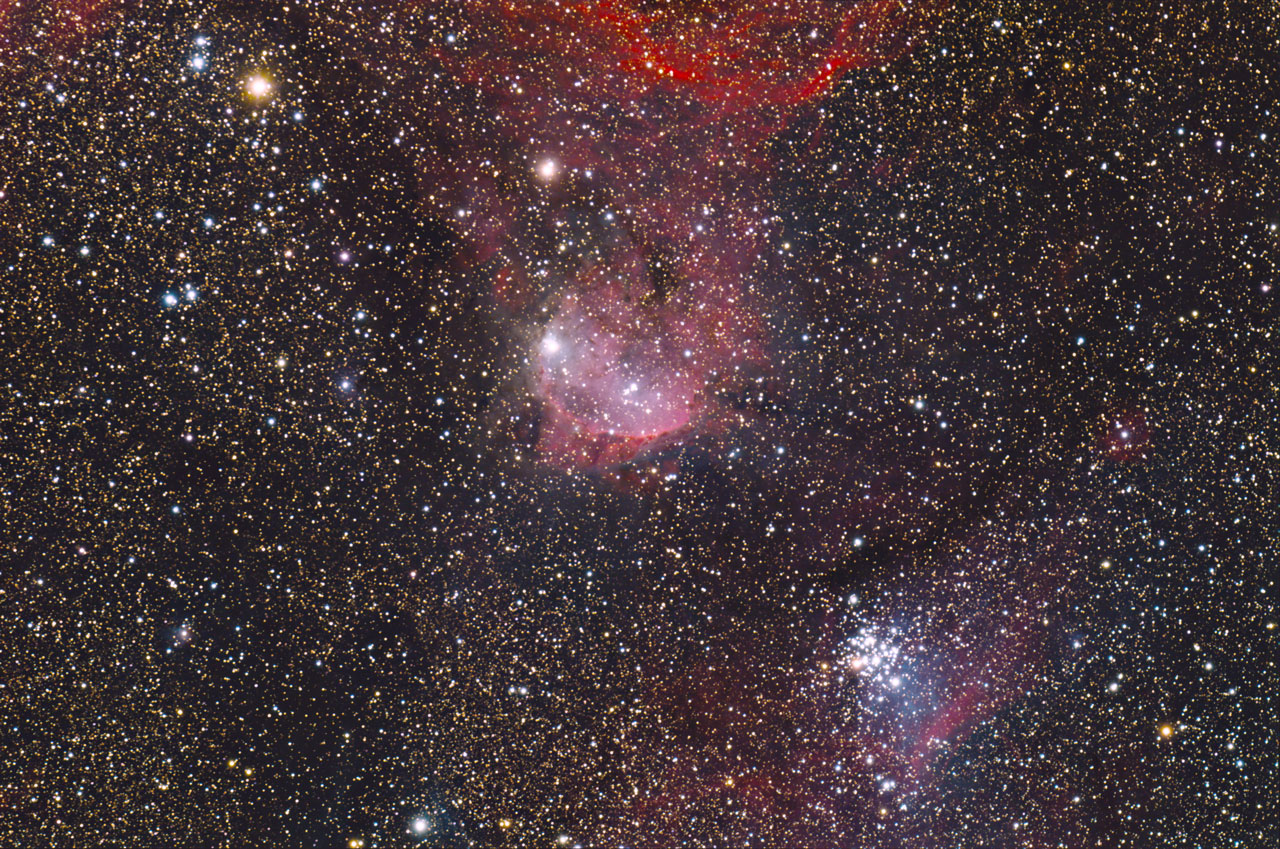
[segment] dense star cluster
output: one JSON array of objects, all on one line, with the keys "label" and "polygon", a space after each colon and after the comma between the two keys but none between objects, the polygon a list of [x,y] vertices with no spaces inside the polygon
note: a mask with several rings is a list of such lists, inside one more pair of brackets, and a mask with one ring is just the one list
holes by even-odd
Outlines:
[{"label": "dense star cluster", "polygon": [[1272,3],[747,0],[0,0],[0,797],[0,844],[33,846],[708,847],[1269,849],[1280,844],[1280,519],[1280,273],[1280,20]]}]

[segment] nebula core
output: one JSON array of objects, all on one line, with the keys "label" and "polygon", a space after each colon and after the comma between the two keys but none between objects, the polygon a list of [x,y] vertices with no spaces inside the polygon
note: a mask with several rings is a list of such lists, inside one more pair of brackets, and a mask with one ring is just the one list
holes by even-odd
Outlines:
[{"label": "nebula core", "polygon": [[[772,226],[771,173],[781,166],[767,150],[771,138],[846,73],[909,47],[926,17],[926,4],[795,2],[759,10],[751,4],[503,3],[477,2],[436,30],[497,30],[506,34],[501,47],[455,39],[436,53],[445,68],[480,92],[485,109],[499,116],[494,125],[528,170],[519,181],[537,205],[542,227],[561,228],[587,198],[607,210],[610,233],[625,244],[604,246],[597,258],[569,271],[537,301],[554,303],[536,344],[531,385],[543,408],[538,449],[553,464],[602,469],[638,459],[650,448],[696,434],[708,420],[724,419],[714,394],[767,367],[769,340],[763,315]],[[480,259],[497,253],[522,266],[524,234],[515,234],[519,206],[478,180],[439,194]],[[475,163],[492,163],[487,144],[461,152]],[[428,171],[443,178],[446,165]],[[457,146],[447,167],[456,167]]]}]

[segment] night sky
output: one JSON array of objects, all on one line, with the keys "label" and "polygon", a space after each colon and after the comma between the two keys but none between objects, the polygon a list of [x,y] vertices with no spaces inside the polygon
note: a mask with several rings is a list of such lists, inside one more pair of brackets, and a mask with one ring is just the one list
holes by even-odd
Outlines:
[{"label": "night sky", "polygon": [[866,0],[0,0],[0,844],[17,846],[722,847],[881,849],[1219,849],[1280,847],[1280,420],[1280,8],[1273,3]]}]

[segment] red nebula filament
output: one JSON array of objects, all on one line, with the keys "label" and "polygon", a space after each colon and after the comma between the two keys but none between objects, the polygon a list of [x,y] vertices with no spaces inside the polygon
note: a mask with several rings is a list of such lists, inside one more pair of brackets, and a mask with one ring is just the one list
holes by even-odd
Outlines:
[{"label": "red nebula filament", "polygon": [[[772,4],[611,2],[554,3],[475,0],[452,11],[455,32],[503,33],[503,39],[472,40],[449,33],[432,51],[454,78],[481,93],[501,143],[491,138],[453,139],[428,168],[432,197],[442,213],[474,247],[477,260],[503,256],[494,296],[504,307],[533,300],[512,297],[512,281],[534,277],[526,250],[532,209],[546,232],[580,219],[585,202],[607,205],[628,246],[582,255],[580,267],[552,285],[536,316],[531,384],[544,409],[538,448],[550,462],[600,468],[635,459],[646,449],[695,430],[715,415],[714,391],[744,365],[765,366],[758,275],[768,255],[772,220],[768,183],[773,167],[765,143],[792,119],[798,106],[828,91],[844,72],[878,62],[907,46],[929,4],[889,2],[841,3],[818,0]],[[522,183],[537,203],[520,203],[511,190]],[[494,171],[495,153],[505,158],[516,177]],[[664,259],[667,279],[654,278],[654,259]],[[460,157],[473,179],[458,180]]]}]

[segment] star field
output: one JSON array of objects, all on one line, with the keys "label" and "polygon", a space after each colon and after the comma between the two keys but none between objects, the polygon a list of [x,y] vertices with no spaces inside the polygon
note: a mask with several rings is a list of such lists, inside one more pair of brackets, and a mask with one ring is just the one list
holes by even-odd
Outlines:
[{"label": "star field", "polygon": [[1278,324],[1280,20],[1268,4],[989,2],[374,0],[0,1],[0,731],[0,843],[25,846],[711,847],[1267,849],[1280,842],[1280,706]]}]

